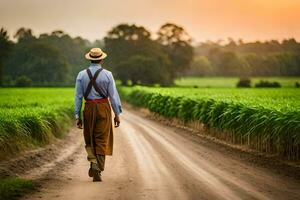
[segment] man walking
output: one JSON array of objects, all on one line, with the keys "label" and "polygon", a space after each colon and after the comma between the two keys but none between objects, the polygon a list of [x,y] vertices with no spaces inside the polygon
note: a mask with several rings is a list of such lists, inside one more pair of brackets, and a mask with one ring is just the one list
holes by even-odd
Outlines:
[{"label": "man walking", "polygon": [[85,144],[86,144],[85,148],[87,153],[87,158],[90,163],[89,176],[93,177],[93,181],[102,181],[101,173],[104,169],[106,155],[112,155],[113,151],[113,132],[111,112],[111,106],[115,114],[114,121],[115,127],[119,127],[120,123],[119,115],[122,111],[120,99],[117,91],[112,73],[101,66],[103,59],[108,56],[99,48],[92,48],[85,56],[85,58],[91,61],[89,68],[79,72],[76,80],[75,109],[76,123],[78,128],[82,129],[81,110],[83,97],[85,100],[85,105],[83,113],[84,125],[84,131],[83,129]]}]

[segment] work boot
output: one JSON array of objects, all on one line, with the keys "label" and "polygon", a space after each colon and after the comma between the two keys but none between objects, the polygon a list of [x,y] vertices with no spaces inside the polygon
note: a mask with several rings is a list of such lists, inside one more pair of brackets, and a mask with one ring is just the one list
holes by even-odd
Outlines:
[{"label": "work boot", "polygon": [[89,172],[88,170],[88,175],[89,177],[93,177],[92,166],[92,161],[90,164]]},{"label": "work boot", "polygon": [[93,182],[102,182],[102,180],[101,171],[96,171],[96,175],[94,171],[93,179]]},{"label": "work boot", "polygon": [[[93,182],[97,182],[102,181],[101,174],[101,172],[99,168],[97,163],[91,163],[91,173],[93,178]],[[90,176],[90,172],[89,170],[89,174]]]},{"label": "work boot", "polygon": [[102,182],[101,171],[93,170],[93,182]]}]

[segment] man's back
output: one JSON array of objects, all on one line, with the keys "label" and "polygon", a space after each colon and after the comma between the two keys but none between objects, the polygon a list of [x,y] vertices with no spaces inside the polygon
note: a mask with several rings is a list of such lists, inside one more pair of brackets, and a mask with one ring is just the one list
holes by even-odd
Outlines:
[{"label": "man's back", "polygon": [[[105,95],[108,96],[108,94],[107,94],[109,83],[114,80],[112,80],[112,74],[109,70],[103,69],[99,74],[96,80],[96,84],[100,87]],[[77,79],[80,79],[81,82],[85,91],[90,81],[90,79],[87,73],[87,71],[86,69],[79,72]],[[102,98],[101,97],[97,92],[93,86],[88,97],[90,99]],[[100,66],[102,65],[93,64],[89,66],[89,70],[90,69],[92,75],[94,76],[95,72],[102,67]]]},{"label": "man's back", "polygon": [[[105,96],[109,97],[110,102],[114,112],[118,115],[122,112],[120,99],[116,88],[114,79],[112,74],[109,70],[103,69],[99,74],[96,80],[97,85]],[[79,72],[79,73],[76,80],[76,93],[75,106],[76,108],[75,113],[79,115],[80,115],[80,111],[79,107],[81,107],[81,102],[88,85],[90,81],[90,79],[87,73],[87,70],[83,70]],[[87,98],[90,99],[99,99],[103,98],[95,89],[93,86]],[[89,67],[91,72],[93,76],[97,70],[102,68],[103,67],[99,64],[91,64]]]}]

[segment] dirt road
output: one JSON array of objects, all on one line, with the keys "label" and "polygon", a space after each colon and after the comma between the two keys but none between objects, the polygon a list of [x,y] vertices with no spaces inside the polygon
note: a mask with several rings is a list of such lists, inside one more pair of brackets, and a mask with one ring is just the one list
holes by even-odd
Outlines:
[{"label": "dirt road", "polygon": [[80,142],[81,148],[69,164],[64,165],[46,180],[40,191],[24,198],[28,199],[95,200],[106,199],[221,199],[233,200],[238,199],[300,199],[300,183],[294,179],[275,174],[269,170],[248,163],[219,150],[217,145],[190,133],[163,125],[135,114],[126,109],[122,117],[121,127],[115,130],[115,142],[114,153],[113,157],[107,157],[106,168],[103,174],[103,182],[93,183],[87,175],[89,163],[85,160],[86,156],[83,146],[83,141]]}]

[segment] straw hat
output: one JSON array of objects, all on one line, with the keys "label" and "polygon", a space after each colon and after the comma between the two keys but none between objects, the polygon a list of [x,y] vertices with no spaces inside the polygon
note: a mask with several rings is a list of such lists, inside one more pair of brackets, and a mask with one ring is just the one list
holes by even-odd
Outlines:
[{"label": "straw hat", "polygon": [[85,58],[89,60],[101,60],[107,57],[107,54],[103,52],[100,48],[92,48],[89,52],[85,54]]}]

